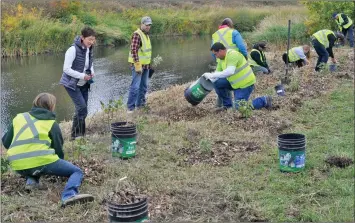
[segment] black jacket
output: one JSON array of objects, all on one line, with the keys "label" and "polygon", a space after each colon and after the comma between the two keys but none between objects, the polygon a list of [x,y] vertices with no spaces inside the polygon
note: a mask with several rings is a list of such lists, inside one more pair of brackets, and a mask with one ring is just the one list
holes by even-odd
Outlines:
[{"label": "black jacket", "polygon": [[[59,125],[55,121],[51,129],[48,134],[49,138],[52,140],[51,145],[50,147],[54,149],[59,158],[62,159],[64,158],[63,147],[63,139],[61,131]],[[39,120],[55,120],[55,113],[43,108],[33,107],[29,112],[29,114]],[[5,148],[8,149],[10,146],[14,136],[14,131],[12,122],[8,128],[8,130],[6,134],[2,137],[2,141]]]},{"label": "black jacket", "polygon": [[[269,67],[267,63],[266,58],[258,49],[258,48],[254,46],[253,49],[255,49],[259,51],[260,52],[253,51],[250,53],[250,57],[259,65],[268,69],[269,69]],[[261,54],[262,59],[264,62],[261,61],[260,56]]]}]

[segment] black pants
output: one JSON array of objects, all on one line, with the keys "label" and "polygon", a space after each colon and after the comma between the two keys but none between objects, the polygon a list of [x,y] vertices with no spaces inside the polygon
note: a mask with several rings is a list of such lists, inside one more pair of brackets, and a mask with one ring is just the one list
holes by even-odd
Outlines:
[{"label": "black pants", "polygon": [[320,43],[317,39],[313,39],[311,42],[315,50],[318,55],[318,58],[316,66],[315,71],[320,71],[327,62],[329,58],[329,54],[324,45]]},{"label": "black pants", "polygon": [[[304,65],[304,63],[302,59],[298,60],[294,62],[290,62],[288,63],[296,64],[298,68],[299,67],[303,67]],[[286,62],[287,58],[287,53],[284,53],[282,56],[282,58],[285,64],[286,64],[287,60]]]},{"label": "black pants", "polygon": [[85,134],[86,125],[85,123],[85,119],[88,113],[87,105],[88,99],[88,93],[90,86],[87,82],[85,85],[81,86],[77,86],[75,91],[71,89],[65,87],[75,106],[75,114],[73,118],[73,123],[71,133],[71,137],[74,138],[80,136],[84,136]]}]

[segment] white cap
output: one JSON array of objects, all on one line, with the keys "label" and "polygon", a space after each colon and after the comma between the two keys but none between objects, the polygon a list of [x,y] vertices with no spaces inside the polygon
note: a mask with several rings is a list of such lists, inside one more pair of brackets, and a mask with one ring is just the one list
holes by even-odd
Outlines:
[{"label": "white cap", "polygon": [[148,16],[146,16],[141,19],[141,24],[147,25],[151,25],[152,23],[152,19]]}]

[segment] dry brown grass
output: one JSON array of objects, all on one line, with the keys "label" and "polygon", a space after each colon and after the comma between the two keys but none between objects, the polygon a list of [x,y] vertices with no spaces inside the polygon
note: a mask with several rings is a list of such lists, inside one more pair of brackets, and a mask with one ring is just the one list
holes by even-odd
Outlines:
[{"label": "dry brown grass", "polygon": [[[127,117],[124,111],[119,111],[115,116],[115,121],[128,119],[137,123],[139,131],[137,158],[129,160],[112,159],[110,152],[110,134],[103,113],[99,113],[88,119],[88,130],[89,134],[86,138],[87,152],[82,154],[83,159],[79,163],[82,167],[83,163],[93,163],[88,171],[95,171],[100,166],[99,180],[88,173],[81,188],[82,192],[93,194],[96,199],[94,203],[63,209],[59,208],[60,191],[65,184],[62,179],[45,178],[44,182],[49,186],[49,191],[28,193],[23,190],[24,180],[12,173],[2,176],[2,221],[21,222],[25,221],[88,222],[107,222],[106,206],[102,202],[113,189],[119,187],[121,178],[127,176],[127,181],[135,185],[149,197],[150,220],[157,221],[179,222],[184,221],[206,222],[243,221],[268,221],[261,210],[260,201],[251,199],[255,193],[262,190],[268,183],[266,174],[271,171],[259,166],[267,156],[274,156],[272,149],[276,147],[276,136],[296,125],[297,111],[302,107],[303,103],[326,95],[340,83],[338,75],[348,73],[347,78],[353,78],[354,69],[349,63],[341,63],[337,75],[313,72],[313,66],[290,71],[290,76],[298,76],[300,86],[293,92],[287,92],[287,97],[276,97],[273,88],[284,73],[284,66],[281,60],[281,52],[267,54],[273,71],[273,75],[257,77],[256,89],[252,97],[268,93],[273,94],[275,106],[273,110],[263,110],[255,111],[250,119],[241,119],[239,114],[233,111],[217,114],[212,113],[216,96],[213,92],[199,105],[194,107],[187,103],[183,96],[183,91],[189,85],[173,86],[165,90],[154,92],[148,96],[149,109],[137,111],[134,115]],[[78,146],[78,142],[70,142],[66,140],[65,147],[69,160],[73,160],[74,153]],[[335,53],[339,58],[350,58],[352,51],[345,49],[337,49]],[[70,122],[62,122],[61,126],[65,139],[69,138]],[[252,180],[265,174],[265,183]],[[4,187],[10,189],[4,192]],[[312,65],[315,59],[313,55]]]}]

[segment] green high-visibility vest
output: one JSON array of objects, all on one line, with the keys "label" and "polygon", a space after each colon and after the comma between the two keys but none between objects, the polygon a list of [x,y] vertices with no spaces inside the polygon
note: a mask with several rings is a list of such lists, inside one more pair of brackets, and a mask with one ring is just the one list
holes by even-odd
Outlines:
[{"label": "green high-visibility vest", "polygon": [[13,120],[14,137],[10,146],[7,152],[7,158],[10,162],[10,165],[13,170],[22,170],[36,167],[41,166],[52,163],[58,160],[59,158],[55,153],[54,149],[50,148],[51,140],[48,135],[55,121],[56,120],[39,120],[35,118],[28,113],[21,113],[16,116]]},{"label": "green high-visibility vest", "polygon": [[233,89],[245,88],[249,86],[250,86],[256,82],[256,79],[254,74],[251,68],[246,60],[242,54],[235,50],[229,49],[226,54],[225,58],[224,59],[219,61],[220,65],[220,66],[224,71],[227,67],[228,57],[232,55],[233,54],[237,54],[237,60],[232,62],[236,65],[236,69],[234,74],[228,77],[227,78]]},{"label": "green high-visibility vest", "polygon": [[339,14],[337,14],[338,19],[336,19],[336,22],[340,30],[342,30],[342,28],[348,29],[353,23],[350,17],[346,15],[346,16],[348,19],[348,23],[344,24],[342,23],[344,23],[344,19],[342,17],[340,12]]},{"label": "green high-visibility vest", "polygon": [[334,32],[330,30],[324,29],[325,30],[321,30],[313,34],[312,36],[318,40],[321,44],[325,46],[325,48],[328,48],[329,46],[329,41],[327,37],[329,34],[333,34],[335,36]]},{"label": "green high-visibility vest", "polygon": [[[149,64],[151,63],[152,48],[151,43],[149,36],[143,33],[141,29],[137,29],[134,33],[136,33],[140,35],[142,45],[138,52],[139,61],[140,61],[142,65]],[[134,60],[132,56],[131,52],[129,52],[128,62],[133,63],[134,63]]]},{"label": "green high-visibility vest", "polygon": [[295,47],[290,49],[289,52],[288,58],[289,62],[293,62],[297,61],[301,59],[299,55],[296,53],[296,49],[301,48],[302,52],[303,50],[302,46],[299,47]]},{"label": "green high-visibility vest", "polygon": [[228,28],[230,27],[226,27],[218,30],[212,35],[212,38],[214,43],[219,42],[223,44],[227,49],[231,49],[238,50],[238,49],[237,45],[232,42],[232,37],[234,29]]},{"label": "green high-visibility vest", "polygon": [[261,61],[264,62],[263,57],[265,58],[265,53],[264,55],[263,51],[260,51],[256,49],[252,49],[249,56],[248,57],[248,61],[249,65],[254,66],[262,66],[258,64],[257,63],[257,62],[253,60],[254,59],[250,56],[252,52],[257,52],[259,54],[260,58]]}]

